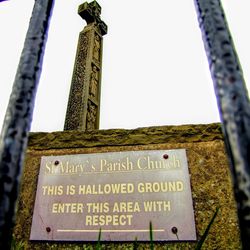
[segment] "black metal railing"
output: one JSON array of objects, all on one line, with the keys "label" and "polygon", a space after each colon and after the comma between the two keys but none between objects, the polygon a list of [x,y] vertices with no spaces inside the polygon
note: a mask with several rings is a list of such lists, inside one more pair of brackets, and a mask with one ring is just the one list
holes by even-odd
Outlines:
[{"label": "black metal railing", "polygon": [[238,215],[241,233],[242,245],[243,249],[250,249],[250,159],[250,106],[247,91],[238,57],[232,40],[225,16],[220,0],[195,0],[199,23],[202,33],[205,48],[213,81],[224,134],[225,141],[231,167],[231,171],[234,187],[235,196],[238,207]]},{"label": "black metal railing", "polygon": [[18,196],[20,177],[22,173],[23,158],[26,150],[28,135],[31,123],[36,91],[40,76],[42,63],[50,17],[52,10],[54,0],[35,0],[34,6],[20,61],[18,67],[11,95],[6,113],[1,135],[0,140],[0,249],[10,249],[11,237],[14,220],[16,203]]}]

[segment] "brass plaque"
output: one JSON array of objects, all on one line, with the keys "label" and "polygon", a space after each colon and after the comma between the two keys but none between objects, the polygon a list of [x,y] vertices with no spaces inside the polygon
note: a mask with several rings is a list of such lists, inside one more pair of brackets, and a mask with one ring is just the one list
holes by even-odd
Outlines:
[{"label": "brass plaque", "polygon": [[196,240],[196,233],[189,175],[185,149],[171,150],[129,151],[122,152],[53,156],[42,157],[32,224],[30,240],[80,241],[96,241],[101,228],[101,241],[132,241],[136,238],[140,241],[149,241],[149,224],[152,222],[154,240],[161,241],[183,241]]}]

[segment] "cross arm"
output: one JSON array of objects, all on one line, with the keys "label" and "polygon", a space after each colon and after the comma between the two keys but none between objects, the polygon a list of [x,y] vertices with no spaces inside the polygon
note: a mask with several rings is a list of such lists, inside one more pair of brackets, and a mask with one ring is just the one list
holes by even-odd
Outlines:
[{"label": "cross arm", "polygon": [[108,34],[107,33],[107,25],[102,21],[100,17],[101,11],[101,6],[95,1],[94,1],[90,3],[86,2],[80,5],[78,9],[78,14],[88,23],[86,24],[96,23],[100,29],[102,35]]}]

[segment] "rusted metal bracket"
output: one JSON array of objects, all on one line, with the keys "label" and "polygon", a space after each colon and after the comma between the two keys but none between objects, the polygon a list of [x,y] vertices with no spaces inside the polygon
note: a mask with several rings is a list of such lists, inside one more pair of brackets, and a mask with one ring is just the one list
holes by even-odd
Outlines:
[{"label": "rusted metal bracket", "polygon": [[238,213],[243,249],[250,249],[250,159],[250,108],[248,95],[241,68],[238,58],[226,20],[225,15],[220,0],[195,0],[199,23],[202,33],[205,48],[213,81],[222,123],[227,150],[231,165],[231,171],[234,184],[234,190],[236,199],[238,206]]},{"label": "rusted metal bracket", "polygon": [[27,144],[28,134],[30,128],[36,91],[40,76],[43,57],[51,13],[53,8],[54,0],[36,0],[34,6],[22,53],[17,71],[9,104],[7,109],[0,139],[0,249],[10,249],[11,236],[14,223],[15,211],[18,194],[20,179],[22,172],[22,168],[23,160]]}]

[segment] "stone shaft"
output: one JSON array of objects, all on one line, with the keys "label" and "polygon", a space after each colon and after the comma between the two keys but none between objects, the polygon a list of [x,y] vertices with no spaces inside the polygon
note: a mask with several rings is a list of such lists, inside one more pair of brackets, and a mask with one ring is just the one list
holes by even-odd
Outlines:
[{"label": "stone shaft", "polygon": [[78,12],[81,17],[87,21],[87,25],[82,32],[80,32],[72,80],[65,122],[64,130],[78,130],[82,131],[98,129],[99,127],[100,103],[101,81],[101,72],[103,36],[107,33],[107,25],[100,19],[101,7],[95,2],[89,3],[91,4],[85,3],[79,6],[79,10]]}]

